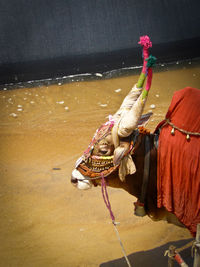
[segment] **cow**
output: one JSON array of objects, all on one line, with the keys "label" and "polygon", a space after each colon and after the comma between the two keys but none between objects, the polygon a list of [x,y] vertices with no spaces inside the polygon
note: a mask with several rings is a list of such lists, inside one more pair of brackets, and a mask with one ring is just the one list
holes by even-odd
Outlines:
[{"label": "cow", "polygon": [[[138,82],[124,99],[120,108],[113,116],[109,116],[109,120],[102,125],[96,132],[91,142],[81,158],[77,160],[75,168],[72,172],[71,183],[79,189],[88,189],[92,187],[101,185],[103,179],[105,179],[107,185],[116,188],[122,188],[138,199],[135,205],[135,215],[142,216],[148,215],[153,220],[165,220],[178,226],[187,227],[193,236],[195,235],[197,223],[200,223],[200,170],[199,166],[200,154],[200,113],[199,109],[200,97],[200,90],[188,87],[181,90],[175,93],[165,119],[158,125],[152,134],[145,127],[153,113],[142,114],[149,90],[152,76],[151,65],[148,66],[145,61],[149,55],[143,51],[144,59],[142,72]],[[147,76],[147,86],[143,90],[143,86],[146,76]],[[143,74],[148,70],[148,75]]]}]

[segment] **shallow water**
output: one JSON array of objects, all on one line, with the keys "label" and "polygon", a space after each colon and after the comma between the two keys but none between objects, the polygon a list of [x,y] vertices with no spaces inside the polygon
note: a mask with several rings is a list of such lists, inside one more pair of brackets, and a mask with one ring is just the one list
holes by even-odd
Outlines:
[{"label": "shallow water", "polygon": [[[100,188],[96,188],[83,192],[76,189],[70,184],[70,174],[76,160],[87,146],[95,131],[106,119],[109,114],[113,114],[119,107],[123,99],[137,80],[138,75],[130,75],[122,77],[103,80],[78,82],[56,85],[0,91],[0,170],[1,174],[0,187],[0,209],[1,215],[0,228],[1,244],[0,248],[1,266],[98,266],[103,262],[122,257],[122,252],[101,195]],[[148,218],[138,218],[133,215],[133,204],[134,198],[122,190],[109,188],[109,194],[116,220],[121,222],[119,229],[127,254],[160,246],[170,241],[190,238],[188,231],[163,222],[153,222]],[[171,100],[173,92],[188,86],[200,88],[200,69],[199,65],[188,64],[175,69],[169,69],[165,71],[159,71],[154,74],[152,88],[146,106],[145,111],[153,110],[154,114],[147,127],[152,130],[163,119]]]}]

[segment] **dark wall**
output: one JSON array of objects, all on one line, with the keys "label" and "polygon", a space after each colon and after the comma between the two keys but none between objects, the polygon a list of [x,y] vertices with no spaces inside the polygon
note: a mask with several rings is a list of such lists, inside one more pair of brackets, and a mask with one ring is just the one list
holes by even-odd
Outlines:
[{"label": "dark wall", "polygon": [[141,35],[149,35],[153,43],[152,53],[158,58],[158,62],[166,62],[188,58],[199,57],[200,35],[200,0],[97,0],[0,0],[0,83],[38,79],[78,73],[102,71],[141,64],[141,49],[137,43]]}]

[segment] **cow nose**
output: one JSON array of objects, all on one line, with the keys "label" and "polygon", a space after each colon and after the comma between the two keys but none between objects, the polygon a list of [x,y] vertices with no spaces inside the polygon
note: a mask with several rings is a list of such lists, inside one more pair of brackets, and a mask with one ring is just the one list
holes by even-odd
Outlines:
[{"label": "cow nose", "polygon": [[78,183],[78,179],[72,176],[71,179],[71,183],[75,185]]}]

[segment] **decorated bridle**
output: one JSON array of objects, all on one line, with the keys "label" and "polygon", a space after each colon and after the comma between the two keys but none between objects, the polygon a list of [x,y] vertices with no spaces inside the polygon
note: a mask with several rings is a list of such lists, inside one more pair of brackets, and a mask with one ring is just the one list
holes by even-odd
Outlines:
[{"label": "decorated bridle", "polygon": [[[118,169],[119,165],[114,165],[113,161],[114,155],[108,156],[100,156],[92,155],[95,145],[96,145],[104,138],[110,134],[111,134],[114,124],[114,120],[112,116],[109,116],[109,121],[108,121],[99,127],[93,137],[91,142],[88,147],[87,150],[84,151],[84,155],[77,161],[77,167],[76,167],[79,172],[85,176],[89,177],[91,179],[97,179],[102,177],[102,174],[105,178],[106,177],[116,170]],[[129,150],[129,154],[132,150],[133,148],[133,142],[131,142]]]},{"label": "decorated bridle", "polygon": [[[109,134],[111,134],[112,128],[113,126],[110,125],[109,124],[109,122],[107,122],[101,126],[96,132],[88,148],[84,153],[84,155],[80,158],[78,160],[76,164],[76,169],[83,175],[89,178],[87,179],[90,180],[95,180],[101,178],[102,176],[106,177],[108,176],[119,168],[120,164],[116,165],[114,165],[113,161],[114,155],[108,156],[100,156],[92,155],[92,151],[93,151],[95,145]],[[129,148],[127,152],[124,156],[124,157],[128,154],[134,154],[134,152],[136,148],[138,143],[138,139],[140,135],[145,135],[150,133],[151,132],[143,127],[139,127],[131,134],[129,144]],[[101,130],[106,126],[109,126],[107,130],[102,137],[100,134]],[[100,139],[96,139],[96,136],[100,136]]]}]

